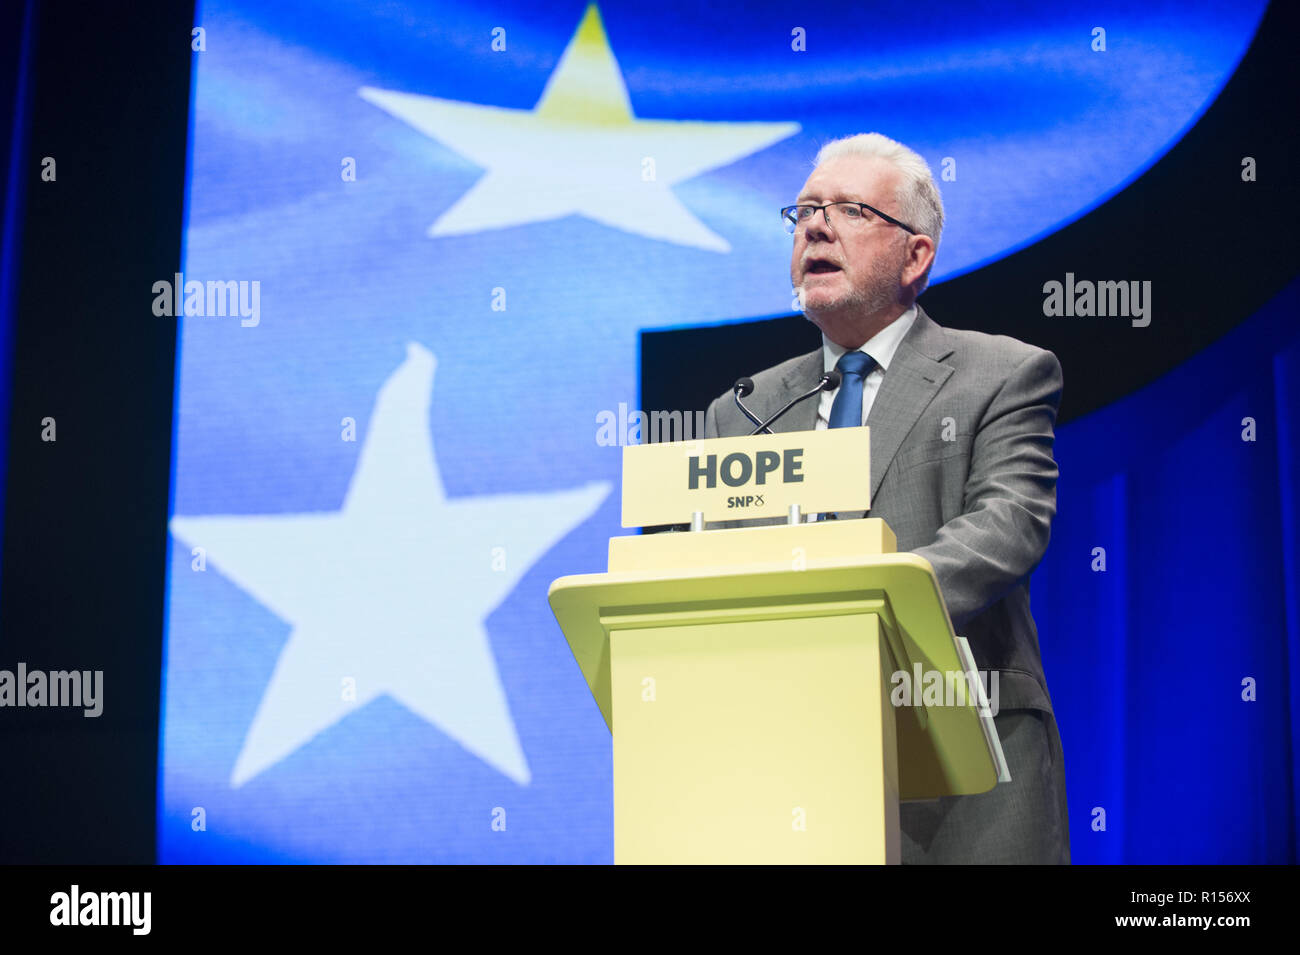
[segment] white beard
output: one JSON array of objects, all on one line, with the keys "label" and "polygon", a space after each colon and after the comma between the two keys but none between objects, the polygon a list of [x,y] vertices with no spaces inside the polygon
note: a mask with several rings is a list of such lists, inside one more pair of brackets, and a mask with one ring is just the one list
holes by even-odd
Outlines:
[{"label": "white beard", "polygon": [[[814,311],[821,313],[851,311],[861,315],[872,315],[901,302],[901,277],[904,266],[904,259],[901,253],[896,262],[892,262],[878,270],[869,278],[865,286],[855,287],[831,300],[817,305]],[[802,283],[797,289],[801,303],[807,303],[807,288]]]}]

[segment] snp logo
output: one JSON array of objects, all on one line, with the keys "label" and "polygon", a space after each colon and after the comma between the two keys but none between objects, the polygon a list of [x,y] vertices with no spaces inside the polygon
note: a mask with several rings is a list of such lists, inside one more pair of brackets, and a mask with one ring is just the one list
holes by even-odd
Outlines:
[{"label": "snp logo", "polygon": [[746,495],[744,496],[732,496],[727,498],[727,508],[741,508],[753,506],[761,506],[765,503],[762,495]]},{"label": "snp logo", "polygon": [[51,897],[50,923],[55,926],[131,926],[134,935],[148,935],[151,929],[151,892],[96,892],[80,893],[78,885],[73,884],[68,892],[56,892]]}]

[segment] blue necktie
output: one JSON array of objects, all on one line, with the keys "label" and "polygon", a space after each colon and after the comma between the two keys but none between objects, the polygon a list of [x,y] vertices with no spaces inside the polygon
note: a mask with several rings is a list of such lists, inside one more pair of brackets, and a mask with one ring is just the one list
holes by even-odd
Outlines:
[{"label": "blue necktie", "polygon": [[865,378],[876,365],[875,359],[859,350],[845,353],[835,365],[843,377],[831,409],[828,428],[859,427],[863,424],[863,391]]}]

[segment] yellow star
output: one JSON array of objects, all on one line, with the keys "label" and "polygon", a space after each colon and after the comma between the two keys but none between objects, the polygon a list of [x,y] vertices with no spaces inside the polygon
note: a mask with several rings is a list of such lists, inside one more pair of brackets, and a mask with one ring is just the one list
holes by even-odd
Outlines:
[{"label": "yellow star", "polygon": [[798,123],[724,122],[641,120],[634,116],[620,69],[612,51],[596,5],[591,4],[532,111],[473,104],[362,86],[361,97],[483,167],[487,173],[428,228],[429,236],[464,234],[579,215],[633,235],[727,253],[731,246],[694,216],[672,192],[672,185],[733,162],[799,132]]}]

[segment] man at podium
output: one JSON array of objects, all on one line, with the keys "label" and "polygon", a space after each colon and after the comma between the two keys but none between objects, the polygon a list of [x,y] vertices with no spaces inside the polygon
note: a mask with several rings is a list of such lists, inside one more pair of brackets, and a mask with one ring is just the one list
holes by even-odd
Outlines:
[{"label": "man at podium", "polygon": [[[842,375],[839,387],[795,407],[771,426],[776,432],[870,425],[871,517],[884,519],[896,534],[898,550],[922,555],[933,566],[956,633],[968,640],[979,668],[997,681],[996,726],[1013,779],[985,793],[901,804],[903,863],[1069,863],[1069,848],[1063,756],[1029,604],[1029,576],[1045,553],[1056,508],[1057,466],[1053,457],[1054,425],[1062,387],[1062,370],[1055,354],[1012,338],[941,327],[915,301],[927,284],[944,223],[942,200],[925,160],[903,145],[873,132],[827,143],[793,204],[780,211],[793,241],[790,275],[805,314],[823,332],[822,348],[755,374],[750,408],[765,419],[835,368]],[[746,435],[754,429],[728,391],[708,407],[705,437]]]}]

